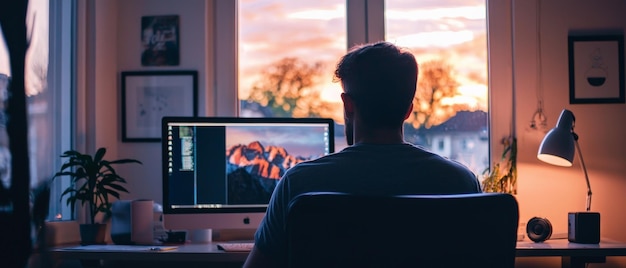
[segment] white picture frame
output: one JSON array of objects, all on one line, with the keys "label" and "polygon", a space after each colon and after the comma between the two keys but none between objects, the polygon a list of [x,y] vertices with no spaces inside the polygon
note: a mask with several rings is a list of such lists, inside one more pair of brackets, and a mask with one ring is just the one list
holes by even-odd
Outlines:
[{"label": "white picture frame", "polygon": [[121,73],[122,117],[122,142],[157,142],[161,140],[161,121],[164,116],[197,116],[197,71],[130,71]]}]

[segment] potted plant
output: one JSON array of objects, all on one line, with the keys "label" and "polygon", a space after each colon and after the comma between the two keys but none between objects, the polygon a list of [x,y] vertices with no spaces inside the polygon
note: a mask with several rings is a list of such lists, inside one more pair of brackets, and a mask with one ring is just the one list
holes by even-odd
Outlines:
[{"label": "potted plant", "polygon": [[99,148],[93,156],[73,150],[66,151],[59,157],[67,158],[67,162],[62,165],[60,171],[56,173],[54,177],[66,176],[70,176],[71,182],[69,187],[62,193],[61,197],[69,195],[66,202],[71,209],[72,215],[77,201],[80,201],[81,206],[87,206],[88,217],[86,223],[80,225],[81,244],[99,244],[104,243],[106,224],[96,223],[96,216],[100,213],[104,213],[103,219],[109,218],[111,214],[112,202],[111,196],[119,200],[121,192],[129,193],[123,185],[127,181],[117,173],[113,167],[116,164],[134,163],[143,164],[139,161],[134,159],[122,159],[111,161],[103,159],[106,152],[106,148]]}]

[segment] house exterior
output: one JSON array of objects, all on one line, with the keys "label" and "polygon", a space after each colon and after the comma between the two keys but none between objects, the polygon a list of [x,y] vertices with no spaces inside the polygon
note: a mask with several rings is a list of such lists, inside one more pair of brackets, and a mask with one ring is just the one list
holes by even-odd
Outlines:
[{"label": "house exterior", "polygon": [[441,124],[427,129],[421,128],[416,130],[409,126],[405,127],[405,137],[409,142],[423,146],[433,152],[453,160],[459,161],[467,166],[477,175],[482,174],[485,169],[489,168],[490,161],[489,158],[488,113],[483,111],[459,111],[457,114]]}]

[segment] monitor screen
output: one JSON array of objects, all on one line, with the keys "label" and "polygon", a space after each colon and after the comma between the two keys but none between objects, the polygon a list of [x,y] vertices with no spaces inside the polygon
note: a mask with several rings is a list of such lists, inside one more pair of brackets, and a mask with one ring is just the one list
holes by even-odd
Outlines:
[{"label": "monitor screen", "polygon": [[164,117],[162,121],[162,149],[164,224],[166,228],[191,230],[202,229],[248,229],[257,228],[264,214],[274,188],[286,170],[301,162],[318,158],[334,152],[334,124],[333,119],[303,118],[173,117]]}]

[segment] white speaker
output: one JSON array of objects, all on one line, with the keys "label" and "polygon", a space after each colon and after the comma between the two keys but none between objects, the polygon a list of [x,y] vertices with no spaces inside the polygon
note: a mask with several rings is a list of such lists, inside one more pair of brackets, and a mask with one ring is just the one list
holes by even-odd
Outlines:
[{"label": "white speaker", "polygon": [[149,245],[154,243],[153,230],[153,220],[154,216],[153,211],[154,202],[151,200],[118,200],[112,204],[111,233],[111,238],[114,243],[127,245],[138,244]]},{"label": "white speaker", "polygon": [[132,225],[131,236],[131,241],[137,244],[154,244],[153,237],[153,200],[136,200],[131,203],[131,221]]}]

